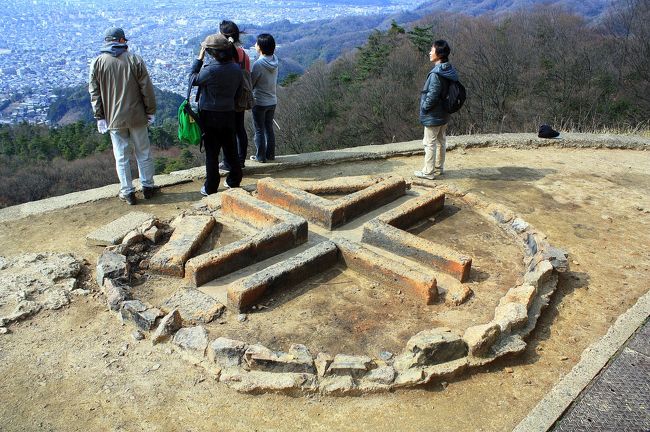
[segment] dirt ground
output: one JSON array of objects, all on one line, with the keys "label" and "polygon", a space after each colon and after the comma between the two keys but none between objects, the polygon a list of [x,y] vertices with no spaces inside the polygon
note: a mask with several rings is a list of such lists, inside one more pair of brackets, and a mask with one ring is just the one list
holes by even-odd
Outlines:
[{"label": "dirt ground", "polygon": [[[191,366],[167,345],[152,346],[148,341],[133,341],[130,326],[123,326],[103,305],[101,295],[77,298],[71,306],[11,326],[12,333],[0,336],[0,431],[42,430],[177,431],[234,430],[369,430],[510,431],[557,381],[577,363],[583,350],[605,333],[614,320],[647,291],[650,268],[650,153],[640,151],[547,149],[525,150],[485,148],[448,152],[446,173],[440,180],[483,194],[487,199],[504,204],[547,234],[551,243],[570,252],[571,272],[561,275],[558,290],[530,338],[527,351],[519,357],[504,360],[442,386],[438,383],[422,388],[361,397],[291,397],[270,394],[253,396],[240,394],[216,382],[203,368]],[[0,227],[0,251],[6,257],[29,251],[73,251],[93,264],[101,248],[84,246],[85,233],[122,215],[127,209],[115,198],[4,224]],[[421,157],[351,163],[281,172],[273,176],[312,179],[391,172],[408,177],[421,165]],[[512,265],[508,259],[489,268],[485,263],[495,256],[482,251],[496,233],[481,231],[464,232],[448,217],[444,240],[477,256],[477,268],[488,274],[496,287],[509,284],[507,273],[498,270]],[[149,203],[138,208],[168,219],[199,197],[197,182],[165,189]],[[308,295],[316,295],[319,286],[289,300],[310,314]],[[346,270],[334,268],[321,276],[326,283],[349,277]],[[381,327],[345,329],[361,342],[363,334],[382,332]],[[436,224],[414,228],[423,236],[435,235]],[[321,321],[307,321],[303,333],[318,332]],[[373,289],[361,282],[362,294]],[[280,348],[286,348],[282,338],[277,339]],[[385,318],[384,326],[392,326],[391,319]],[[292,339],[300,328],[292,329]],[[396,315],[397,322],[407,315]],[[283,327],[279,318],[274,326]]]}]

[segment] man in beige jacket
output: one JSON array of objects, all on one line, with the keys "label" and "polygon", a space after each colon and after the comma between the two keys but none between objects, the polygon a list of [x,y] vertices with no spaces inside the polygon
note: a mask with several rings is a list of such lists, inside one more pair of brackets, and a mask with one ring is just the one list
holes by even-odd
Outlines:
[{"label": "man in beige jacket", "polygon": [[146,67],[141,57],[128,51],[127,40],[123,29],[114,27],[106,30],[101,54],[93,60],[90,66],[89,89],[94,116],[100,133],[110,132],[117,172],[120,182],[119,198],[133,206],[136,202],[129,159],[132,144],[135,152],[144,198],[149,199],[155,192],[153,177],[154,168],[147,128],[155,120],[156,104],[153,86]]}]

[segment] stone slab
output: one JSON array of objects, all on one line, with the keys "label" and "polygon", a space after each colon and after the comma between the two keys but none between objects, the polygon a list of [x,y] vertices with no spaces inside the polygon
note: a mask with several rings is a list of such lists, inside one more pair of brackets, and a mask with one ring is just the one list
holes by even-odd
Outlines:
[{"label": "stone slab", "polygon": [[95,246],[99,246],[116,245],[121,243],[123,238],[131,231],[136,229],[142,224],[148,220],[155,218],[154,214],[142,212],[131,212],[90,233],[86,237],[86,241],[88,245]]},{"label": "stone slab", "polygon": [[161,307],[164,311],[169,312],[175,310],[179,312],[183,322],[194,324],[200,323],[206,324],[221,316],[225,308],[225,306],[208,295],[196,289],[190,288],[182,288],[175,292],[162,303]]},{"label": "stone slab", "polygon": [[169,241],[164,245],[158,251],[150,260],[149,269],[153,271],[180,277],[184,276],[184,267],[186,262],[190,257],[201,245],[205,239],[210,233],[216,222],[212,216],[185,216],[181,222],[177,223],[173,233]]}]

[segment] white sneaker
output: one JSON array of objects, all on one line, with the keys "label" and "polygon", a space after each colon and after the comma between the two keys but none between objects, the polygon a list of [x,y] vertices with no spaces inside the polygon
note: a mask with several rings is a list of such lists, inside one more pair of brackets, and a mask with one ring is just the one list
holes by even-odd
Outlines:
[{"label": "white sneaker", "polygon": [[433,174],[425,174],[421,171],[416,171],[412,174],[416,177],[424,179],[433,180],[435,179],[435,175]]}]

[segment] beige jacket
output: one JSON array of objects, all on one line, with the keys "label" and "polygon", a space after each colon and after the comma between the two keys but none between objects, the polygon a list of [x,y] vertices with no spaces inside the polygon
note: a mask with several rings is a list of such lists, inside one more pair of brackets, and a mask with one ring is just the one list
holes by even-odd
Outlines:
[{"label": "beige jacket", "polygon": [[94,117],[98,120],[105,119],[109,129],[116,129],[147,126],[147,115],[153,115],[156,111],[156,103],[153,86],[142,58],[135,54],[126,51],[116,58],[107,53],[99,55],[90,65],[89,88]]}]

